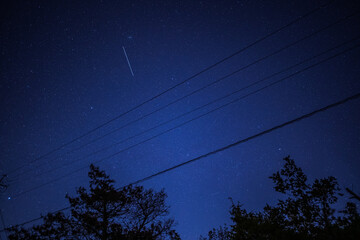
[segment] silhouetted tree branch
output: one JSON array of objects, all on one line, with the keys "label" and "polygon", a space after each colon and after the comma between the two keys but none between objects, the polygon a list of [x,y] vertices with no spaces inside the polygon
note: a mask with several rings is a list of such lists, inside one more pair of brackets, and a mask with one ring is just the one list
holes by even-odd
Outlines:
[{"label": "silhouetted tree branch", "polygon": [[165,203],[166,195],[164,191],[156,192],[151,189],[147,190],[140,186],[129,186],[125,187],[120,190],[115,189],[113,180],[97,167],[91,165],[89,174],[90,182],[88,191],[83,187],[77,188],[77,196],[73,197],[66,195],[71,207],[71,214],[68,216],[61,212],[54,214],[49,214],[44,217],[44,223],[29,229],[17,228],[13,228],[9,237],[10,240],[21,239],[86,239],[113,240],[117,239],[132,240],[139,239],[150,240],[167,239],[176,240],[181,238],[173,228],[174,224],[174,220],[165,218],[169,215],[169,208]]},{"label": "silhouetted tree branch", "polygon": [[360,239],[360,216],[357,210],[356,204],[349,202],[343,211],[338,211],[344,215],[342,216],[335,215],[335,210],[333,206],[338,201],[338,197],[342,195],[336,179],[332,176],[320,179],[315,179],[313,183],[308,183],[307,177],[303,172],[301,168],[296,165],[293,159],[289,156],[284,158],[284,165],[282,169],[273,174],[270,178],[275,184],[274,190],[285,195],[284,198],[279,200],[275,206],[266,205],[262,212],[249,212],[243,208],[241,204],[232,202],[230,213],[233,224],[229,229],[220,228],[210,231],[207,238],[202,237],[203,240],[268,240],[290,239],[295,240],[355,239]]}]

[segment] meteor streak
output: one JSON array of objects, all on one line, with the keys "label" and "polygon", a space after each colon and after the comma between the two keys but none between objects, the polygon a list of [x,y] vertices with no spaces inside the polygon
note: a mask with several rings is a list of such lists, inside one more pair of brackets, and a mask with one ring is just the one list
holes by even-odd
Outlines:
[{"label": "meteor streak", "polygon": [[124,46],[122,46],[126,59],[130,70],[133,77],[134,77],[134,74],[130,63],[128,57]]}]

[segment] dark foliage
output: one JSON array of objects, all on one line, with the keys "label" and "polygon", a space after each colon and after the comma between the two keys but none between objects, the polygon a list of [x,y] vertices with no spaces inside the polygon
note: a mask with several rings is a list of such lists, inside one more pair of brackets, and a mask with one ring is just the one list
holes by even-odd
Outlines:
[{"label": "dark foliage", "polygon": [[284,158],[285,163],[282,169],[270,176],[275,185],[274,189],[278,192],[286,196],[283,200],[279,200],[276,206],[265,205],[263,212],[248,212],[238,203],[236,204],[232,203],[230,212],[233,223],[230,229],[226,228],[213,229],[209,233],[207,238],[203,237],[200,239],[219,240],[279,240],[283,239],[302,240],[317,240],[360,239],[360,216],[356,208],[356,204],[348,202],[344,210],[337,214],[333,206],[338,201],[338,197],[343,196],[340,191],[336,178],[332,177],[317,179],[311,184],[308,183],[307,177],[303,172],[301,168],[297,167],[293,159],[289,157]]},{"label": "dark foliage", "polygon": [[71,212],[68,216],[61,212],[45,215],[43,224],[28,229],[20,228],[12,228],[9,237],[10,240],[30,239],[36,240],[51,239],[62,239],[111,240],[115,239],[134,240],[145,240],[180,239],[178,235],[173,228],[175,220],[167,218],[168,213],[168,207],[165,203],[166,195],[163,190],[159,192],[151,190],[146,190],[140,186],[135,187],[129,186],[118,190],[113,186],[114,181],[109,178],[104,171],[100,171],[97,167],[91,165],[89,174],[90,180],[89,191],[82,187],[78,188],[76,197],[66,196],[71,206]]}]

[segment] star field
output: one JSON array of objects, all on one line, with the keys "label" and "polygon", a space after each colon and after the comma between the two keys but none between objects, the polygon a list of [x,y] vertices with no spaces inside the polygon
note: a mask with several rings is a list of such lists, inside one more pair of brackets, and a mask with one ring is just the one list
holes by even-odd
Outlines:
[{"label": "star field", "polygon": [[[99,1],[51,1],[10,1],[1,7],[0,117],[0,170],[2,174],[32,161],[38,157],[126,111],[224,58],[327,1]],[[217,66],[104,127],[45,158],[27,165],[22,170],[8,176],[9,189],[0,195],[0,207],[7,225],[20,223],[66,206],[65,193],[74,194],[76,187],[87,184],[87,169],[63,178],[64,175],[166,130],[316,62],[316,59],[263,83],[259,84],[174,121],[79,161],[74,161],[97,150],[118,142],[254,82],[282,69],[358,36],[360,17],[356,15],[244,70],[110,135],[71,153],[66,153],[76,148],[157,109],[305,36],[358,10],[357,1],[335,2]],[[145,182],[143,186],[158,189],[165,188],[171,213],[178,224],[177,229],[183,239],[196,239],[211,229],[229,221],[229,197],[244,204],[246,208],[256,210],[278,198],[268,177],[282,165],[282,158],[290,154],[310,178],[332,175],[338,178],[340,185],[360,193],[360,140],[360,101],[356,100],[257,139]],[[360,91],[359,71],[360,67],[359,48],[356,48],[269,88],[103,161],[99,165],[121,186],[249,136],[356,93]],[[57,178],[62,179],[22,195],[18,194]],[[357,39],[328,54],[333,54],[360,43]],[[125,47],[134,72],[132,77],[121,46]],[[43,173],[55,168],[50,174]]]}]

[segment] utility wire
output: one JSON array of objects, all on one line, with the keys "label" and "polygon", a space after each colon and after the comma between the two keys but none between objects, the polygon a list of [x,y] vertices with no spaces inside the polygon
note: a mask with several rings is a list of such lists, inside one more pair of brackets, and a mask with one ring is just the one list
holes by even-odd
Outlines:
[{"label": "utility wire", "polygon": [[[118,190],[126,187],[144,182],[161,175],[194,162],[226,150],[236,146],[267,134],[284,127],[295,123],[300,121],[311,117],[317,114],[346,103],[354,100],[360,98],[360,93],[351,96],[344,99],[308,113],[291,120],[278,125],[256,134],[246,138],[242,139],[223,147],[207,153],[187,161],[182,163],[166,169],[158,172],[142,179],[135,181],[125,186],[118,188]],[[39,220],[44,217],[39,217],[14,226],[15,227],[23,226],[23,225]],[[71,208],[70,206],[66,207],[51,213],[52,214],[62,211],[67,210]],[[2,229],[0,232],[6,231],[6,229]]]},{"label": "utility wire", "polygon": [[[239,101],[247,97],[257,93],[277,84],[281,83],[283,81],[301,73],[319,65],[341,55],[354,49],[359,47],[360,45],[356,45],[326,58],[298,71],[271,83],[261,88],[251,92],[245,95],[235,99],[218,107],[198,116],[191,119],[162,132],[144,140],[112,154],[93,162],[94,164],[102,162],[115,156],[119,154],[135,147],[151,140],[167,133],[171,131],[187,124],[198,119],[216,111]],[[14,198],[18,197],[25,194],[40,188],[58,181],[63,179],[76,173],[88,167],[88,165],[86,165],[52,180],[29,189],[12,196]]]},{"label": "utility wire", "polygon": [[310,117],[318,113],[325,111],[329,109],[346,103],[350,101],[355,99],[360,98],[360,93],[358,93],[354,95],[337,102],[316,110],[310,113],[304,115],[276,126],[254,135],[244,139],[238,141],[221,148],[195,158],[174,166],[166,169],[144,178],[136,181],[128,185],[133,185],[141,183],[145,181],[147,181],[153,178],[183,166],[194,162],[210,156],[223,151],[240,144],[254,139],[289,125],[299,121]]},{"label": "utility wire", "polygon": [[359,202],[360,200],[360,196],[358,195],[348,188],[346,188],[346,191],[352,196],[351,199],[353,198],[358,200]]},{"label": "utility wire", "polygon": [[192,113],[208,106],[231,96],[249,88],[265,81],[283,73],[303,64],[312,60],[328,53],[343,46],[359,39],[360,39],[360,35],[354,38],[337,45],[322,52],[311,57],[305,59],[297,63],[272,74],[257,81],[234,91],[223,96],[215,99],[203,105],[197,107],[193,109],[161,123],[122,140],[118,142],[109,145],[103,148],[99,149],[84,156],[71,161],[69,161],[62,165],[40,173],[32,176],[32,178],[36,178],[41,176],[52,172],[61,168],[71,165],[75,163],[86,159],[94,155],[112,148],[113,147],[140,136],[155,129],[181,118]]},{"label": "utility wire", "polygon": [[[23,226],[30,223],[40,220],[44,218],[44,216],[40,216],[40,217],[29,220],[20,224],[18,224],[10,227],[16,227]],[[51,214],[56,214],[56,213],[64,211],[69,209],[72,207],[64,207],[64,208],[51,212]],[[8,231],[7,230],[7,228],[4,228],[0,230],[0,232]]]},{"label": "utility wire", "polygon": [[[233,72],[213,81],[208,84],[189,93],[161,107],[126,124],[114,129],[109,132],[90,141],[78,147],[66,152],[62,155],[70,154],[83,148],[116,132],[127,127],[136,123],[162,110],[183,100],[186,98],[191,96],[222,81],[250,67],[275,55],[280,53],[285,50],[318,34],[333,27],[338,24],[360,13],[356,12],[341,18],[336,21],[305,36],[283,47],[248,64],[234,71]],[[23,175],[27,173],[32,171],[32,169],[23,172],[16,177]],[[58,157],[53,160],[59,159]]]},{"label": "utility wire", "polygon": [[68,142],[64,143],[50,151],[38,157],[26,164],[20,166],[8,172],[10,174],[17,171],[30,164],[38,161],[58,151],[82,138],[89,135],[99,129],[124,116],[133,111],[154,100],[189,81],[224,62],[248,49],[257,44],[272,36],[296,23],[305,18],[308,17],[333,3],[335,1],[331,1],[314,9],[302,15],[283,26],[273,31],[251,43],[219,61],[207,67],[202,70],[169,88],[160,93],[137,105],[128,110],[105,122],[101,124],[79,136],[74,138]]}]

